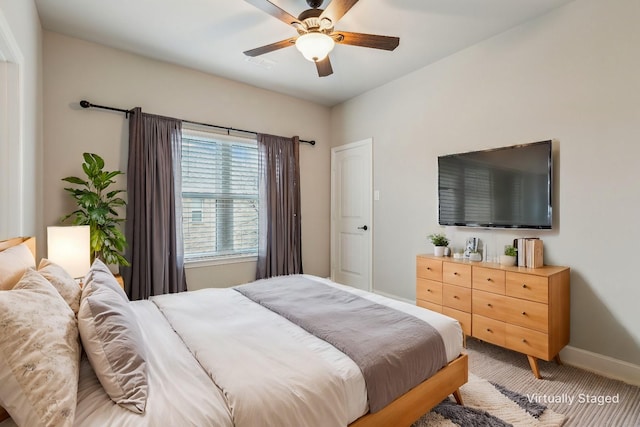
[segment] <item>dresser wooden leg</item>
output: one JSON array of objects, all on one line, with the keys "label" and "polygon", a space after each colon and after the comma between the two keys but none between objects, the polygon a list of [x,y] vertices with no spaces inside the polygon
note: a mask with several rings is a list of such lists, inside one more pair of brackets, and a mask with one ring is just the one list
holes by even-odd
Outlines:
[{"label": "dresser wooden leg", "polygon": [[555,356],[554,361],[559,365],[563,365],[562,361],[561,361],[559,353]]},{"label": "dresser wooden leg", "polygon": [[463,401],[460,392],[460,390],[458,389],[453,392],[453,395],[456,401],[459,405],[463,405]]},{"label": "dresser wooden leg", "polygon": [[538,362],[537,358],[533,356],[527,355],[528,360],[531,368],[535,377],[539,379],[541,379],[542,378],[539,371]]}]

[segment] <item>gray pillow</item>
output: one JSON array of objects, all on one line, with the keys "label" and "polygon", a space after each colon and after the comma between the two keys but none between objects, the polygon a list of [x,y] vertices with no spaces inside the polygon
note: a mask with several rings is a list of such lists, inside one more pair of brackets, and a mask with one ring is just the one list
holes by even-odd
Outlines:
[{"label": "gray pillow", "polygon": [[96,276],[93,283],[89,284],[91,292],[83,292],[78,318],[78,326],[82,343],[89,361],[105,391],[114,402],[125,408],[140,414],[145,411],[148,394],[148,385],[145,347],[141,331],[134,314],[126,300],[109,286],[102,286],[95,282]]},{"label": "gray pillow", "polygon": [[113,274],[105,264],[101,260],[96,258],[93,263],[89,271],[83,280],[83,285],[82,298],[96,290],[94,288],[103,286],[111,289],[121,297],[125,302],[129,301],[128,297],[117,281]]}]

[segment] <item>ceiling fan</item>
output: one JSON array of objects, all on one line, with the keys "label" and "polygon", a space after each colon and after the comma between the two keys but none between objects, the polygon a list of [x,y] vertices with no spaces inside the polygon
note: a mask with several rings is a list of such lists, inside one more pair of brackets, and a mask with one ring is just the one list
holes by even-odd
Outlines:
[{"label": "ceiling fan", "polygon": [[334,72],[328,55],[336,43],[393,51],[399,44],[399,38],[395,37],[340,31],[334,29],[335,24],[349,11],[358,0],[332,0],[324,10],[320,8],[324,0],[305,0],[310,8],[304,11],[296,18],[268,0],[246,0],[247,2],[296,29],[299,35],[294,37],[243,52],[248,56],[254,57],[283,48],[295,45],[305,58],[315,63],[319,77],[330,76]]}]

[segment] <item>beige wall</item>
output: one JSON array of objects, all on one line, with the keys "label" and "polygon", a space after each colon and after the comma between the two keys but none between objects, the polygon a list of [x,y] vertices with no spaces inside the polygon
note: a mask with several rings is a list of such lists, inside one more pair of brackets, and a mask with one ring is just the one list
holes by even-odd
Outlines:
[{"label": "beige wall", "polygon": [[545,244],[545,263],[571,266],[571,346],[640,365],[640,287],[635,263],[638,255],[640,204],[640,167],[640,56],[638,52],[640,5],[636,0],[578,0],[547,15],[481,43],[332,109],[332,139],[334,146],[373,136],[374,144],[374,188],[380,191],[380,200],[374,203],[374,289],[405,298],[415,298],[415,254],[433,251],[425,236],[437,230],[437,155],[551,139],[556,139],[554,215],[554,231],[518,233],[455,228],[446,231],[460,247],[467,236],[477,236],[500,247],[516,236],[541,236]]},{"label": "beige wall", "polygon": [[[21,150],[22,154],[0,161],[0,167],[5,167],[5,162],[11,162],[14,168],[16,163],[20,166],[15,176],[17,182],[10,182],[11,187],[22,186],[21,214],[21,220],[12,220],[10,228],[5,231],[5,235],[0,235],[0,240],[18,235],[36,235],[40,229],[40,206],[38,202],[41,196],[40,182],[42,129],[42,65],[41,26],[33,0],[16,1],[12,0],[0,0],[0,10],[9,27],[10,32],[23,59],[21,66],[22,102],[21,118],[22,122],[21,142],[12,139],[11,144],[22,144]],[[9,215],[18,215],[18,209],[9,210]],[[14,105],[8,105],[9,109],[18,108]],[[0,214],[7,215],[5,210],[1,209]],[[10,204],[17,203],[13,199]]]},{"label": "beige wall", "polygon": [[[325,276],[329,273],[329,193],[330,189],[329,166],[330,160],[329,133],[330,109],[318,105],[170,64],[161,62],[50,32],[44,32],[44,199],[44,225],[56,224],[59,218],[72,210],[73,204],[63,190],[62,177],[81,174],[82,153],[86,151],[98,153],[105,158],[107,168],[126,171],[128,123],[123,114],[96,110],[85,110],[79,107],[79,100],[86,99],[96,104],[126,108],[140,106],[145,112],[286,136],[298,135],[303,139],[316,139],[316,147],[302,144],[300,149],[303,235],[303,265],[305,272]],[[210,286],[226,286],[253,279],[255,275],[255,262],[191,268],[187,272],[188,287],[194,289]]]}]

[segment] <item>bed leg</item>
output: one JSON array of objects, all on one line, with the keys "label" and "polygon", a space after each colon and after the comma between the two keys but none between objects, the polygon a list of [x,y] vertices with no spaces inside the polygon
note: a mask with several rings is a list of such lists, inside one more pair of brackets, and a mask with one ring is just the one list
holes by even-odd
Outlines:
[{"label": "bed leg", "polygon": [[456,389],[453,393],[453,395],[458,405],[463,405],[463,402],[461,394],[459,389]]}]

